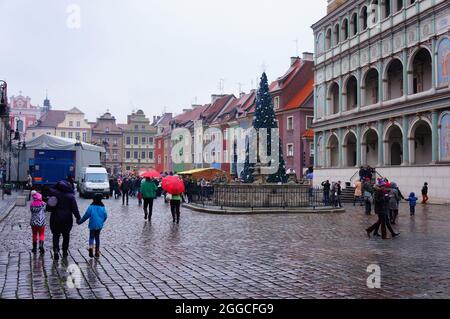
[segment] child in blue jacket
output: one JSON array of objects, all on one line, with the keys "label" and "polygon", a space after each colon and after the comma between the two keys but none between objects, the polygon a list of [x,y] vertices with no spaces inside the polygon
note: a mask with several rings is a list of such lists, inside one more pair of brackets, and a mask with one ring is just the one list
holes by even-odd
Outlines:
[{"label": "child in blue jacket", "polygon": [[107,219],[107,214],[106,209],[102,201],[104,195],[100,194],[96,194],[94,197],[93,203],[90,205],[85,214],[78,223],[80,225],[89,219],[89,228],[90,232],[89,241],[89,257],[93,259],[94,255],[93,250],[94,242],[95,240],[95,257],[98,258],[100,257],[100,233],[104,226],[104,223]]},{"label": "child in blue jacket", "polygon": [[409,202],[410,210],[410,215],[411,217],[415,215],[415,208],[417,204],[418,199],[415,194],[416,193],[412,192],[407,199],[404,199]]}]

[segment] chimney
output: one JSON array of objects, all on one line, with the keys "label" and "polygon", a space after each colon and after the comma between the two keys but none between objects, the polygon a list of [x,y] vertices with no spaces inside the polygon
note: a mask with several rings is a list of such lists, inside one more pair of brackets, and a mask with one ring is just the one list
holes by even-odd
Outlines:
[{"label": "chimney", "polygon": [[245,92],[241,92],[239,95],[240,98],[244,97],[246,94]]},{"label": "chimney", "polygon": [[291,57],[291,66],[293,66],[299,58],[300,57]]},{"label": "chimney", "polygon": [[196,104],[192,104],[192,109],[194,110],[201,106],[201,105]]},{"label": "chimney", "polygon": [[313,62],[314,60],[314,55],[313,53],[305,52],[303,54],[303,59],[304,61],[308,61]]},{"label": "chimney", "polygon": [[183,111],[181,112],[186,113],[191,111],[191,109],[190,109],[183,109]]},{"label": "chimney", "polygon": [[226,95],[222,95],[215,94],[211,95],[212,104],[214,103],[219,99],[224,97]]}]

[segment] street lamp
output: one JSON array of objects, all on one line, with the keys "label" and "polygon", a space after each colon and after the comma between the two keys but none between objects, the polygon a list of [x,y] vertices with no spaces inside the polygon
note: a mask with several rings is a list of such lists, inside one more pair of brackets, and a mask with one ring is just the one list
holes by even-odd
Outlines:
[{"label": "street lamp", "polygon": [[[8,182],[10,185],[11,181],[11,165],[12,157],[11,159],[12,151],[12,142],[13,140],[18,141],[20,141],[20,135],[19,131],[10,129],[9,132],[9,154],[8,173]],[[14,140],[12,137],[14,133]]]},{"label": "street lamp", "polygon": [[20,141],[20,138],[17,146],[18,148],[18,154],[17,171],[17,183],[19,186],[20,182],[20,156],[21,150],[25,150],[26,148],[26,142],[24,141]]}]

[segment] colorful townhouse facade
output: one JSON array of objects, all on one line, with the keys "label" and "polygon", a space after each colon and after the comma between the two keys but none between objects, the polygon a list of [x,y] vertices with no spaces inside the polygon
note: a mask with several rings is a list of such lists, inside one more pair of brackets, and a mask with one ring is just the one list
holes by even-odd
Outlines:
[{"label": "colorful townhouse facade", "polygon": [[280,138],[281,138],[284,158],[288,172],[295,173],[299,179],[304,176],[305,169],[313,165],[314,161],[313,151],[314,145],[312,135],[306,131],[313,129],[312,126],[314,115],[314,69],[313,54],[309,53],[304,53],[302,58],[296,57],[291,58],[291,65],[287,72],[281,77],[270,84],[270,91],[278,122]]},{"label": "colorful townhouse facade", "polygon": [[164,146],[165,136],[170,129],[170,122],[173,117],[173,113],[164,113],[162,116],[158,117],[154,124],[156,129],[155,144],[155,169],[159,172],[165,172],[168,170],[167,163],[168,157],[166,153],[166,149]]}]

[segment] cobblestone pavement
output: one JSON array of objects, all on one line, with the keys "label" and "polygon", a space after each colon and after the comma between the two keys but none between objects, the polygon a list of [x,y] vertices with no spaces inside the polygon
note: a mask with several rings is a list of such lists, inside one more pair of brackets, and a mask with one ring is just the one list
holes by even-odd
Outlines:
[{"label": "cobblestone pavement", "polygon": [[[50,250],[51,235],[48,231],[46,242],[47,252],[43,258],[33,256],[30,251],[31,241],[28,210],[24,208],[16,208],[0,226],[0,298],[269,298],[429,298],[450,297],[450,210],[448,206],[419,207],[415,219],[410,218],[405,204],[401,208],[399,231],[402,235],[394,240],[368,239],[364,229],[376,220],[376,216],[366,217],[360,207],[350,207],[344,214],[228,216],[202,214],[183,209],[181,224],[174,227],[167,207],[160,198],[155,204],[153,223],[146,223],[140,210],[134,202],[128,207],[122,207],[118,201],[106,201],[110,217],[102,234],[102,256],[98,261],[89,259],[87,253],[88,225],[74,226],[69,259],[53,262]],[[368,289],[366,285],[368,274],[366,270],[369,264],[381,265],[381,289]],[[78,265],[81,271],[81,286],[71,289],[66,285],[67,267],[72,264]],[[80,200],[80,208],[84,210],[90,201]]]}]

